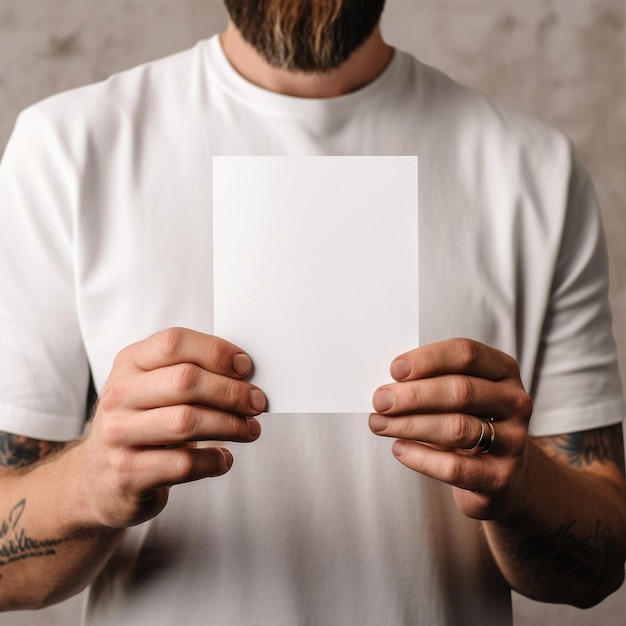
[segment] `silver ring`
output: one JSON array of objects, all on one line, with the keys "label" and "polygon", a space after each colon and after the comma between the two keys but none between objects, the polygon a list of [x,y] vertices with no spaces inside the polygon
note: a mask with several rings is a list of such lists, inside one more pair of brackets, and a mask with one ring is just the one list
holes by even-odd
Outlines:
[{"label": "silver ring", "polygon": [[487,454],[493,445],[495,440],[495,428],[493,424],[493,419],[479,418],[481,425],[481,433],[477,442],[471,451],[476,453]]}]

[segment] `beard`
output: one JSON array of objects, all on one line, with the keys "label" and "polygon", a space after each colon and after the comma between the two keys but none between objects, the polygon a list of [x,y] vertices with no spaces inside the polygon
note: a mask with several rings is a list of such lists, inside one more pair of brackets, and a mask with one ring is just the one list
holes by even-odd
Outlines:
[{"label": "beard", "polygon": [[369,39],[380,19],[386,0],[224,0],[229,17],[247,43],[251,45],[270,66],[284,70],[308,73],[325,73],[339,67],[362,45]]}]

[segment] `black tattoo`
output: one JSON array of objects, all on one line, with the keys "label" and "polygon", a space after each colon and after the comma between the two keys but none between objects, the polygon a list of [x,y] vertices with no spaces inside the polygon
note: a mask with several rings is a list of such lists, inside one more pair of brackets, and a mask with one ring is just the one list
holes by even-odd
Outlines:
[{"label": "black tattoo", "polygon": [[617,540],[611,528],[603,524],[601,520],[597,520],[593,532],[584,537],[574,534],[575,521],[561,526],[551,533],[544,535],[528,537],[519,547],[518,556],[522,563],[535,560],[546,560],[553,563],[555,569],[549,574],[559,574],[566,571],[572,573],[582,579],[590,578],[598,568],[606,569],[606,564],[611,562],[611,556],[617,549]]},{"label": "black tattoo", "polygon": [[4,432],[0,432],[0,467],[16,469],[23,468],[31,465],[64,447],[64,443],[44,441],[33,439]]},{"label": "black tattoo", "polygon": [[555,455],[565,457],[568,463],[577,467],[581,467],[595,463],[607,464],[612,463],[617,465],[624,475],[626,471],[624,456],[624,443],[622,429],[620,425],[604,428],[562,435],[550,438],[553,444],[552,448]]},{"label": "black tattoo", "polygon": [[23,499],[13,506],[6,518],[0,521],[0,569],[10,564],[24,559],[56,555],[57,546],[69,540],[67,539],[35,539],[29,536],[21,524],[21,519],[26,507],[26,500]]}]

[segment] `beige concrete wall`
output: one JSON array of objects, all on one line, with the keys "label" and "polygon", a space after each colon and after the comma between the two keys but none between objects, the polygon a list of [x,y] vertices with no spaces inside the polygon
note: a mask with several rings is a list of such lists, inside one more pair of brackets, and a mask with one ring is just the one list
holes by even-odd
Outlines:
[{"label": "beige concrete wall", "polygon": [[[448,72],[459,81],[476,86],[563,129],[574,139],[594,177],[605,220],[612,265],[612,295],[622,367],[626,375],[626,189],[626,4],[625,0],[409,0],[388,0],[383,30],[390,41]],[[4,143],[19,109],[58,90],[101,79],[114,71],[176,51],[222,28],[225,22],[220,0],[0,0],[0,150]],[[572,626],[623,626],[626,612],[626,587],[597,608],[585,612],[558,606],[545,606],[515,598],[516,626],[545,625]],[[0,615],[0,626],[76,626],[80,599],[42,612]]]}]

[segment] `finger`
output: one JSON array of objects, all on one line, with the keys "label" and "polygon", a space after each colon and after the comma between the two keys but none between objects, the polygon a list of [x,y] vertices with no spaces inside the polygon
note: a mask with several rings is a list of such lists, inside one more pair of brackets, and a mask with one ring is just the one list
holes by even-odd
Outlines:
[{"label": "finger", "polygon": [[392,446],[393,455],[404,465],[422,474],[437,480],[463,489],[488,493],[494,490],[494,464],[499,461],[491,455],[480,455],[474,456],[462,455],[449,451],[435,449],[421,443],[398,440]]},{"label": "finger", "polygon": [[462,338],[455,338],[423,346],[399,356],[391,363],[390,372],[394,379],[399,381],[414,380],[451,374],[461,374],[484,378],[494,381],[519,376],[517,363],[513,358],[501,351],[480,342]]},{"label": "finger", "polygon": [[378,414],[371,414],[369,420],[370,429],[376,434],[387,437],[423,442],[452,449],[470,450],[474,448],[482,435],[484,427],[479,419],[474,416],[459,413],[447,415],[429,415],[394,417],[389,417]]},{"label": "finger", "polygon": [[490,456],[516,456],[523,448],[526,441],[525,431],[512,422],[489,422],[484,418],[461,414],[393,417],[388,417],[377,414],[371,414],[369,423],[371,431],[378,435],[422,443],[463,454],[478,454],[483,450],[476,448],[480,442],[489,441],[488,449]]},{"label": "finger", "polygon": [[530,413],[530,400],[522,388],[515,384],[502,382],[497,383],[487,379],[463,375],[448,375],[434,378],[384,385],[375,392],[372,402],[376,412],[387,415],[442,413],[465,413],[503,419],[511,415],[522,413]]},{"label": "finger", "polygon": [[114,410],[119,407],[127,407],[133,409],[148,409],[186,404],[195,404],[245,416],[256,416],[264,410],[267,402],[263,392],[247,382],[209,372],[199,366],[189,363],[181,363],[176,365],[168,366],[138,374],[121,377],[109,381],[99,400],[99,406],[106,410]]},{"label": "finger", "polygon": [[170,449],[149,449],[131,454],[123,469],[128,482],[133,481],[133,485],[124,485],[125,490],[131,490],[137,493],[141,493],[164,487],[222,475],[229,471],[233,463],[233,458],[229,449],[218,447],[195,448],[185,447],[179,447]]},{"label": "finger", "polygon": [[252,370],[252,361],[245,352],[230,342],[214,336],[183,328],[171,328],[155,334],[122,350],[118,356],[118,360],[131,363],[138,369],[148,371],[181,363],[193,363],[206,370],[229,377],[242,378],[249,376]]},{"label": "finger", "polygon": [[177,406],[158,408],[146,411],[137,411],[129,416],[126,412],[108,416],[103,426],[105,442],[113,446],[161,446],[200,441],[229,441],[247,443],[257,439],[261,431],[261,426],[258,420],[193,405],[177,405]]}]

